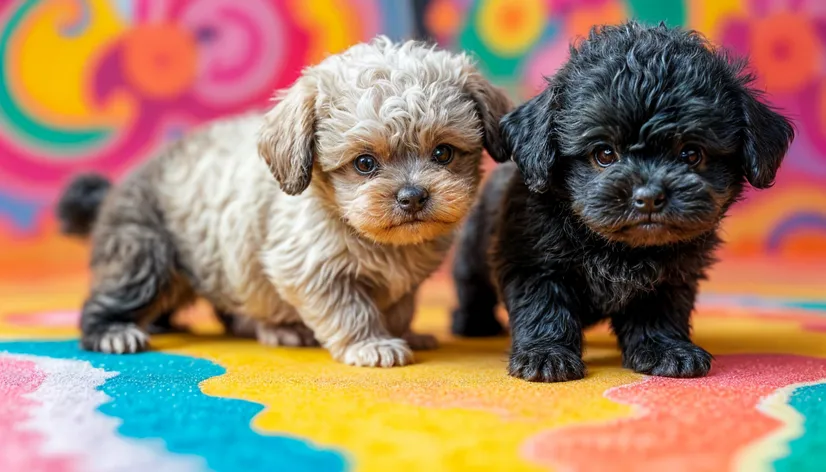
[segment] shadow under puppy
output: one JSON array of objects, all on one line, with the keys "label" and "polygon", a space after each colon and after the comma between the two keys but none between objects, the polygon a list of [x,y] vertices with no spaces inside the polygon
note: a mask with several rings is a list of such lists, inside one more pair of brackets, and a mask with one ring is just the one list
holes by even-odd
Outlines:
[{"label": "shadow under puppy", "polygon": [[712,356],[690,341],[690,323],[699,281],[714,260],[713,252],[720,243],[718,227],[727,210],[741,196],[746,181],[759,190],[770,186],[794,135],[789,121],[762,103],[743,62],[729,57],[695,32],[658,26],[650,28],[634,23],[596,28],[570,50],[570,57],[544,91],[503,118],[501,132],[515,164],[503,164],[493,173],[461,236],[454,272],[460,302],[453,319],[454,333],[470,336],[493,335],[503,331],[493,312],[500,296],[508,311],[513,339],[508,373],[524,380],[553,382],[584,378],[587,369],[582,360],[583,329],[608,317],[622,349],[623,365],[640,373],[674,377],[699,377],[709,372]]},{"label": "shadow under puppy", "polygon": [[220,312],[258,321],[258,338],[265,343],[292,346],[320,343],[337,359],[351,365],[388,367],[410,363],[413,349],[435,347],[435,338],[410,332],[417,286],[441,264],[459,225],[471,207],[480,181],[480,163],[483,147],[500,160],[504,158],[498,123],[511,106],[506,96],[482,77],[469,58],[413,42],[395,44],[381,37],[309,66],[266,115],[251,115],[215,122],[179,141],[114,186],[96,176],[82,176],[71,185],[58,207],[67,233],[91,234],[93,286],[81,312],[82,346],[90,350],[119,353],[142,351],[147,345],[146,327],[153,319],[203,296]]}]

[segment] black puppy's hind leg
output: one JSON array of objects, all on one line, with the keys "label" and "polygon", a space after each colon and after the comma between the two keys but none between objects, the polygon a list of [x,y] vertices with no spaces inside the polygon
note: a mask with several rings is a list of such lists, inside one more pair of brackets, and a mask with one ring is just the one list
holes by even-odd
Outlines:
[{"label": "black puppy's hind leg", "polygon": [[495,313],[498,302],[496,292],[491,282],[491,276],[486,255],[490,237],[484,208],[481,204],[475,206],[461,232],[453,264],[453,276],[457,293],[458,305],[452,315],[452,331],[455,335],[469,337],[480,337],[501,335],[504,331],[503,325],[497,320]]}]

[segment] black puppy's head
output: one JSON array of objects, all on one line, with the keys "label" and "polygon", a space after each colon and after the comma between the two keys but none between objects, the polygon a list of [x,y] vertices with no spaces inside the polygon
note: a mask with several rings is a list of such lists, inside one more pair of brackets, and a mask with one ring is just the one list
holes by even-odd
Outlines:
[{"label": "black puppy's head", "polygon": [[761,101],[759,94],[751,88],[753,77],[745,72],[745,62],[733,60],[695,32],[658,26],[651,28],[634,23],[594,28],[587,38],[572,46],[570,59],[551,80],[544,91],[503,118],[501,125],[506,144],[530,189],[535,192],[553,191],[570,200],[571,208],[589,228],[608,239],[636,246],[654,246],[689,240],[714,230],[730,205],[741,195],[746,180],[756,188],[769,188],[794,135],[790,122]]}]

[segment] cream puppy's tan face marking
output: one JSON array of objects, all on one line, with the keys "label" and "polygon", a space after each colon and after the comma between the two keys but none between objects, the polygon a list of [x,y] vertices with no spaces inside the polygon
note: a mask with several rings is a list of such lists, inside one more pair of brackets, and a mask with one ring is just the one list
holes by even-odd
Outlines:
[{"label": "cream puppy's tan face marking", "polygon": [[468,127],[464,135],[457,130],[449,133],[426,135],[412,141],[410,145],[386,146],[393,138],[382,136],[382,129],[375,130],[375,145],[365,144],[352,146],[344,152],[355,157],[328,173],[334,196],[344,220],[361,234],[378,242],[394,244],[416,244],[437,237],[454,228],[468,211],[473,201],[479,181],[479,163],[481,152],[481,140],[476,129]]},{"label": "cream puppy's tan face marking", "polygon": [[312,182],[344,221],[363,236],[377,242],[399,245],[416,244],[433,239],[454,229],[471,207],[479,181],[479,163],[484,147],[497,160],[504,159],[498,129],[498,118],[511,107],[507,97],[484,79],[467,56],[434,50],[415,43],[395,45],[382,37],[372,42],[354,47],[340,55],[330,57],[317,66],[307,69],[296,83],[279,97],[281,101],[268,113],[258,149],[286,193],[302,193]]}]

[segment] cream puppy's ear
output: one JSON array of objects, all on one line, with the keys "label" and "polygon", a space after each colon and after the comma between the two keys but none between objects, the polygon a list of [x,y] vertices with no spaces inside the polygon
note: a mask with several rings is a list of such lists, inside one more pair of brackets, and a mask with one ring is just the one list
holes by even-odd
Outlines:
[{"label": "cream puppy's ear", "polygon": [[474,69],[466,72],[466,79],[464,90],[475,102],[477,112],[482,123],[484,135],[483,140],[484,146],[490,156],[497,162],[506,162],[510,156],[505,148],[499,125],[500,119],[512,109],[513,105],[505,92],[492,84],[479,72]]},{"label": "cream puppy's ear", "polygon": [[315,107],[317,92],[317,85],[315,79],[306,75],[301,77],[288,89],[282,91],[276,96],[277,104],[265,115],[258,142],[258,152],[264,160],[283,191],[290,195],[300,194],[309,186],[312,174],[314,150],[314,137],[316,116]]}]

